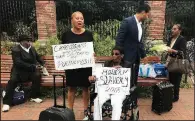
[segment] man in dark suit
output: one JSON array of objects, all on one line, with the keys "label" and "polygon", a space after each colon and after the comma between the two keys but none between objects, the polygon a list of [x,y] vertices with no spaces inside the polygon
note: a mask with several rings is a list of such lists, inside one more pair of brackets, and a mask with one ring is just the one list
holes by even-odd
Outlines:
[{"label": "man in dark suit", "polygon": [[38,102],[36,103],[40,103],[43,101],[39,98],[38,97],[40,93],[40,88],[41,72],[40,74],[41,64],[43,67],[44,63],[38,55],[34,47],[31,46],[31,42],[29,42],[33,40],[29,37],[25,35],[21,35],[18,40],[20,43],[12,48],[12,53],[13,67],[12,65],[10,80],[9,80],[6,88],[6,92],[3,99],[3,104],[2,111],[5,112],[9,111],[12,101],[14,90],[16,88],[17,84],[21,82],[32,81],[32,86],[31,101]]},{"label": "man in dark suit", "polygon": [[124,19],[120,27],[116,40],[116,46],[119,46],[123,48],[124,52],[124,67],[131,68],[131,86],[136,85],[137,83],[139,66],[140,62],[140,58],[144,58],[146,55],[144,48],[144,45],[142,41],[143,33],[142,27],[141,26],[141,22],[148,18],[151,9],[150,6],[147,4],[141,4],[138,8],[135,15]]}]

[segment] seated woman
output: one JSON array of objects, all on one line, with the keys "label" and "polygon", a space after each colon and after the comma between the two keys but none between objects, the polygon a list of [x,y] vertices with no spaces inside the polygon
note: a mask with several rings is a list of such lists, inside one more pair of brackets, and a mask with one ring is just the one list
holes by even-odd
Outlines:
[{"label": "seated woman", "polygon": [[[107,94],[101,90],[98,90],[98,94],[94,101],[94,120],[102,120],[102,110],[101,110],[103,105],[107,100],[111,99],[111,104],[113,108],[112,113],[112,120],[120,120],[120,118],[122,110],[122,103],[126,97],[126,95],[116,94],[115,95]],[[123,66],[123,53],[122,49],[118,47],[114,47],[112,51],[113,60],[105,62],[104,66],[107,67],[114,67],[118,68]],[[89,79],[90,82],[92,82],[96,80],[95,77],[96,76],[90,76]]]}]

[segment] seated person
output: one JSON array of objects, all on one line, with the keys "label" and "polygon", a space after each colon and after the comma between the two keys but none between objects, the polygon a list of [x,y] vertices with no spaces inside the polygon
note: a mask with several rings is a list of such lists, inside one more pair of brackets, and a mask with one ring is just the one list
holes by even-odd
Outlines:
[{"label": "seated person", "polygon": [[9,111],[10,107],[12,104],[12,100],[14,92],[14,90],[17,86],[17,84],[23,82],[32,81],[32,84],[31,101],[33,101],[37,103],[41,103],[43,101],[39,98],[38,97],[40,93],[40,87],[41,75],[40,70],[44,63],[40,58],[37,53],[34,47],[31,46],[31,43],[32,39],[26,35],[20,35],[18,41],[19,41],[19,45],[14,46],[12,49],[12,55],[13,65],[11,71],[10,80],[9,80],[7,85],[5,94],[3,97],[3,104],[2,111],[5,112]]},{"label": "seated person", "polygon": [[[116,95],[107,94],[101,90],[98,90],[98,94],[94,101],[94,120],[102,120],[102,107],[105,102],[110,99],[111,99],[111,104],[113,108],[112,113],[112,120],[120,120],[120,118],[122,110],[122,104],[126,97],[125,93],[124,95],[119,94],[121,95],[116,94]],[[113,60],[106,62],[105,62],[104,66],[107,67],[114,67],[118,68],[123,66],[123,61],[122,61],[123,56],[123,52],[120,47],[114,47],[112,51]],[[89,79],[90,83],[91,82],[95,81],[95,76],[90,76]]]}]

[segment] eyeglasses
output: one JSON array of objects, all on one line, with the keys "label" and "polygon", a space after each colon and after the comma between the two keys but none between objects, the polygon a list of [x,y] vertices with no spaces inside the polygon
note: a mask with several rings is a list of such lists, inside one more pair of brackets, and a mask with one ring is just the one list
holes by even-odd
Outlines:
[{"label": "eyeglasses", "polygon": [[112,53],[112,55],[116,55],[117,56],[121,54],[117,53]]}]

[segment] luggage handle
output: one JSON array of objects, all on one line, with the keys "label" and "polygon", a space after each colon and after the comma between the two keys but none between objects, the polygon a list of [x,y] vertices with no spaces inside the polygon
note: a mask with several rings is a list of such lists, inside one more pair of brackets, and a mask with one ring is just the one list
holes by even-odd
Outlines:
[{"label": "luggage handle", "polygon": [[[53,86],[54,90],[53,88],[54,92],[54,107],[57,107],[66,108],[65,99],[65,76],[63,75],[57,74],[53,74],[53,80],[54,78],[53,84],[54,88]],[[56,80],[55,82],[56,76],[61,76],[63,79],[63,106],[61,106],[57,105],[56,92],[56,82],[55,84]]]}]

